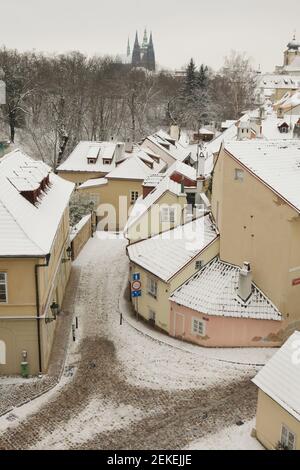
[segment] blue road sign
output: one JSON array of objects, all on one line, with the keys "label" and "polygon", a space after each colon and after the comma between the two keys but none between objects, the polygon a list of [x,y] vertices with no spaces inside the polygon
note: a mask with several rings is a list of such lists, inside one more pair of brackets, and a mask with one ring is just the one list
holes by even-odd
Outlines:
[{"label": "blue road sign", "polygon": [[141,295],[141,290],[135,290],[137,291],[132,291],[132,297],[140,297]]},{"label": "blue road sign", "polygon": [[141,280],[140,279],[140,273],[133,273],[132,277],[133,281]]}]

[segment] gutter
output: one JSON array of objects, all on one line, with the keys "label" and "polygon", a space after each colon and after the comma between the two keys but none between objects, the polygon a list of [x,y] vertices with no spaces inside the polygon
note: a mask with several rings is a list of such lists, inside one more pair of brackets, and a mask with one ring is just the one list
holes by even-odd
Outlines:
[{"label": "gutter", "polygon": [[48,267],[51,255],[50,253],[45,256],[46,262],[47,263],[41,264],[35,264],[34,270],[35,272],[35,280],[36,302],[36,308],[37,314],[36,318],[37,322],[37,326],[38,348],[39,368],[39,372],[42,373],[42,364],[41,343],[41,338],[40,321],[41,317],[40,316],[40,302],[39,287],[39,283],[38,270],[43,267]]}]

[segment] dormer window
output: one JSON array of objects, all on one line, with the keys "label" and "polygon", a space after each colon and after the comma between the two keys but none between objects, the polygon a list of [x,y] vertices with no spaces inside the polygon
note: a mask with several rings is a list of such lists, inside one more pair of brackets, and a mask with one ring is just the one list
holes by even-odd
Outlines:
[{"label": "dormer window", "polygon": [[103,164],[106,165],[110,165],[112,161],[111,159],[103,159]]},{"label": "dormer window", "polygon": [[94,146],[90,146],[87,155],[87,163],[90,164],[94,164],[96,163],[100,152],[100,148],[98,146],[92,145]]},{"label": "dormer window", "polygon": [[282,124],[278,126],[278,129],[280,133],[288,133],[289,131],[289,125],[286,122],[282,123]]}]

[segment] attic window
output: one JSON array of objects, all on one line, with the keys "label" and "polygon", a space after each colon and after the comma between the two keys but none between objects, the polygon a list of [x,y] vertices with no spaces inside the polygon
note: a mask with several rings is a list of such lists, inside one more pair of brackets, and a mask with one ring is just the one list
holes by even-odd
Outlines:
[{"label": "attic window", "polygon": [[111,159],[103,159],[103,164],[106,165],[110,165],[111,163]]},{"label": "attic window", "polygon": [[243,181],[244,179],[244,170],[236,168],[235,171],[234,179],[238,181]]},{"label": "attic window", "polygon": [[97,160],[96,158],[89,158],[87,159],[88,163],[89,164],[95,164]]},{"label": "attic window", "polygon": [[285,122],[280,125],[278,127],[280,133],[288,133],[289,131],[289,125]]},{"label": "attic window", "polygon": [[170,144],[162,142],[161,145],[168,150],[170,150]]}]

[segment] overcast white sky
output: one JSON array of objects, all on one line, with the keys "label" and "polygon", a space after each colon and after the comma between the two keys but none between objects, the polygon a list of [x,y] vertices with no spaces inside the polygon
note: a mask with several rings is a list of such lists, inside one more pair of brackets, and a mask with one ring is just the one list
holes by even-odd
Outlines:
[{"label": "overcast white sky", "polygon": [[[261,64],[263,70],[273,71],[274,66],[282,64],[282,53],[297,26],[300,16],[300,0],[290,0],[286,5],[278,0],[251,0],[250,2],[238,0],[67,0],[0,0],[1,11],[0,45],[21,50],[39,50],[53,52],[61,52],[77,50],[90,54],[118,54],[125,53],[128,34],[132,42],[137,28],[141,36],[145,26],[152,30],[157,62],[161,65],[170,68],[178,68],[187,63],[191,56],[198,63],[205,63],[215,68],[221,67],[225,56],[233,49],[246,53],[252,57],[255,65]],[[300,41],[300,27],[297,36]]]}]

